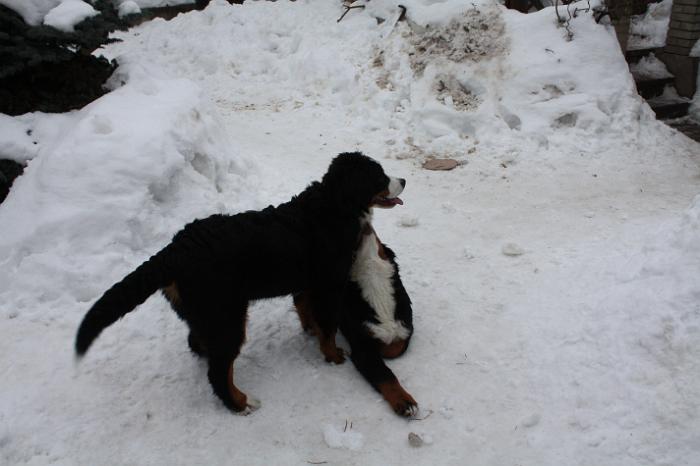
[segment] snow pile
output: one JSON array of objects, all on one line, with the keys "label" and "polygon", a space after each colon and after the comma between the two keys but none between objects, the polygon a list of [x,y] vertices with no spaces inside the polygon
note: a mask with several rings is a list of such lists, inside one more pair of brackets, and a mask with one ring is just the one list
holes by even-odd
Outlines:
[{"label": "snow pile", "polygon": [[[79,111],[63,115],[28,114],[16,119],[16,142],[1,150],[18,154],[19,161],[33,158],[0,208],[0,224],[4,225],[0,243],[0,300],[8,303],[22,295],[45,296],[42,301],[90,301],[111,281],[165,244],[172,234],[193,218],[219,211],[237,210],[251,206],[254,198],[250,190],[250,168],[239,157],[228,135],[197,86],[185,80],[150,77],[144,69],[122,67],[116,79],[127,79],[128,83]],[[3,314],[15,313],[16,309],[3,307]],[[99,287],[86,277],[99,277]]]},{"label": "snow pile", "polygon": [[50,26],[65,32],[74,32],[74,26],[85,19],[100,14],[90,4],[80,0],[62,0],[60,4],[48,12],[45,16],[43,22],[44,25]]},{"label": "snow pile", "polygon": [[131,0],[124,0],[119,3],[118,9],[118,13],[120,17],[133,14],[137,14],[141,13],[141,9],[135,1]]},{"label": "snow pile", "polygon": [[658,79],[672,77],[673,76],[668,70],[662,61],[657,58],[654,53],[652,53],[642,58],[636,63],[630,65],[630,70],[633,75],[645,79]]},{"label": "snow pile", "polygon": [[642,15],[638,15],[631,17],[628,44],[628,49],[632,50],[636,49],[653,48],[663,47],[665,45],[673,2],[673,0],[664,0],[657,3],[649,3],[646,12]]},{"label": "snow pile", "polygon": [[24,20],[27,24],[36,26],[42,23],[44,18],[49,11],[61,3],[61,0],[0,0],[0,5],[3,5],[15,11],[22,16]]},{"label": "snow pile", "polygon": [[33,26],[43,24],[54,27],[65,32],[73,32],[76,24],[89,17],[99,14],[90,3],[82,0],[0,0],[0,5],[4,5],[20,14],[26,23]]},{"label": "snow pile", "polygon": [[[508,11],[488,1],[479,3],[414,1],[407,4],[407,21],[395,22],[400,11],[395,2],[367,2],[367,10],[352,10],[339,24],[328,20],[339,17],[340,7],[333,5],[254,2],[242,7],[214,1],[202,14],[181,16],[168,23],[154,22],[143,27],[141,42],[149,46],[138,52],[126,45],[107,48],[112,58],[128,48],[143,60],[153,60],[175,76],[192,76],[204,82],[220,105],[232,111],[285,110],[309,111],[309,105],[335,109],[363,124],[358,130],[368,134],[386,131],[392,157],[424,159],[434,155],[447,155],[464,162],[470,150],[517,153],[546,148],[550,142],[566,144],[572,134],[586,135],[595,143],[603,132],[615,131],[622,137],[637,130],[640,122],[654,117],[638,95],[611,28],[596,24],[591,15],[580,15],[570,23],[577,40],[565,41],[566,31],[557,25],[552,8],[528,15]],[[381,8],[395,15],[377,26],[375,16]],[[232,78],[237,92],[232,96],[226,84]],[[177,50],[189,58],[184,60],[168,51]],[[178,35],[165,34],[176,27]],[[333,39],[340,33],[344,41]]]},{"label": "snow pile", "polygon": [[[571,28],[577,40],[568,42],[563,39],[565,31],[557,27],[552,8],[525,16],[487,4],[476,7],[472,6],[446,26],[439,23],[414,24],[410,9],[407,22],[398,24],[394,32],[380,50],[375,61],[381,98],[391,110],[396,110],[389,118],[401,121],[391,125],[410,128],[409,155],[420,156],[446,153],[453,157],[464,159],[469,148],[486,141],[499,145],[498,150],[504,151],[507,139],[517,139],[518,143],[507,148],[519,153],[526,145],[530,149],[547,147],[552,138],[565,138],[572,133],[587,134],[592,138],[613,128],[621,133],[637,126],[639,119],[652,117],[636,93],[632,79],[619,79],[629,75],[612,32],[595,23],[589,14],[572,19]],[[614,52],[601,55],[602,48]]]}]

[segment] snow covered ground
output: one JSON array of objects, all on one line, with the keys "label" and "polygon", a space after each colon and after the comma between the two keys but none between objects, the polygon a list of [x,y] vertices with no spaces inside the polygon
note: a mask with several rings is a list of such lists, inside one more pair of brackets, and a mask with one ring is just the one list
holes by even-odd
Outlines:
[{"label": "snow covered ground", "polygon": [[[31,162],[0,209],[0,455],[3,464],[119,465],[124,464],[327,464],[564,465],[692,465],[700,455],[700,196],[700,145],[660,123],[637,94],[612,32],[582,14],[571,23],[575,38],[567,43],[551,9],[524,16],[484,1],[465,9],[462,1],[407,0],[410,23],[395,23],[397,1],[375,0],[336,23],[343,10],[339,2],[303,0],[295,2],[249,2],[239,7],[220,2],[168,22],[156,20],[123,34],[104,53],[123,63],[112,83],[116,90],[81,110],[62,115],[0,117],[0,151]],[[302,334],[289,298],[260,302],[251,308],[248,339],[236,367],[240,389],[262,400],[262,408],[246,418],[229,414],[210,392],[204,364],[188,353],[185,328],[161,297],[153,297],[137,311],[105,331],[80,365],[74,364],[72,348],[76,327],[92,302],[115,281],[165,243],[189,218],[280,203],[320,176],[335,153],[358,149],[380,160],[388,172],[408,179],[403,206],[375,213],[377,234],[397,252],[406,286],[414,302],[416,332],[406,355],[390,364],[422,409],[418,420],[399,419],[349,364],[334,366],[324,363],[314,340]],[[426,172],[420,164],[431,156],[457,158],[462,164],[451,172]],[[426,440],[422,448],[408,446],[411,431]],[[374,14],[388,19],[378,26]]]}]

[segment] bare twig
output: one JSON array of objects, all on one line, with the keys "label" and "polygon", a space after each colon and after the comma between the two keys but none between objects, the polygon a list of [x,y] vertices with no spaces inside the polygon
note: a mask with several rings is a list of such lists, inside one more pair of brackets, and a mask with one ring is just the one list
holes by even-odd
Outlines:
[{"label": "bare twig", "polygon": [[337,23],[339,23],[351,9],[363,9],[366,7],[363,5],[359,5],[355,6],[347,5],[349,6],[345,6],[345,11],[337,21]]},{"label": "bare twig", "polygon": [[406,11],[407,11],[406,7],[402,5],[398,5],[398,7],[402,10],[398,19],[397,22],[402,21],[405,19]]},{"label": "bare twig", "polygon": [[345,424],[345,428],[344,426],[343,432],[346,432],[347,430],[348,425],[348,421],[346,418]]},{"label": "bare twig", "polygon": [[309,464],[315,465],[326,464],[329,462],[327,461],[318,461],[318,462],[307,460],[306,462]]},{"label": "bare twig", "polygon": [[[576,7],[573,12],[569,9],[572,2],[565,2],[565,0],[555,0],[555,12],[559,23],[566,29],[567,35],[567,40],[571,41],[574,35],[571,26],[571,22],[572,18],[576,18],[579,12],[587,12],[591,11],[590,0],[587,0],[588,6],[587,8],[580,8]],[[558,6],[560,2],[566,5],[566,11],[568,18],[560,15]]]}]

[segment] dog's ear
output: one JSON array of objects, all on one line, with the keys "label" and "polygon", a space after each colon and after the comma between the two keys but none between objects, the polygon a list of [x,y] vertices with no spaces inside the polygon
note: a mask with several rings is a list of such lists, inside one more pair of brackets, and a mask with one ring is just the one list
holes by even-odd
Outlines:
[{"label": "dog's ear", "polygon": [[378,163],[358,152],[353,153],[342,153],[334,158],[321,182],[333,200],[337,208],[348,211],[360,211],[367,210],[375,193],[372,184],[373,175],[372,171],[382,170]]}]

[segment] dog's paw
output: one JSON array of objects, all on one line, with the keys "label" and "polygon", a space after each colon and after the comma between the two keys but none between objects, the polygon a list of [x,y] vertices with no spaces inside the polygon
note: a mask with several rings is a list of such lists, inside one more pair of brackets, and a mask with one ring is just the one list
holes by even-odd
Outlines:
[{"label": "dog's paw", "polygon": [[396,411],[396,413],[404,417],[410,418],[414,418],[418,415],[419,411],[419,407],[415,401],[410,402],[410,401]]},{"label": "dog's paw", "polygon": [[326,362],[338,364],[341,364],[345,362],[345,354],[344,350],[340,348],[336,348],[335,352],[330,354],[326,354],[325,357]]},{"label": "dog's paw", "polygon": [[243,416],[247,416],[258,410],[261,406],[261,402],[257,399],[249,396],[247,398],[246,406],[243,410],[238,412],[238,414]]},{"label": "dog's paw", "polygon": [[247,407],[252,411],[250,412],[255,411],[260,408],[262,404],[260,400],[259,399],[248,396],[247,401]]},{"label": "dog's paw", "polygon": [[392,408],[398,415],[405,417],[414,417],[418,412],[418,404],[409,393],[405,391],[397,381],[389,382],[379,385],[379,389],[383,396]]}]

